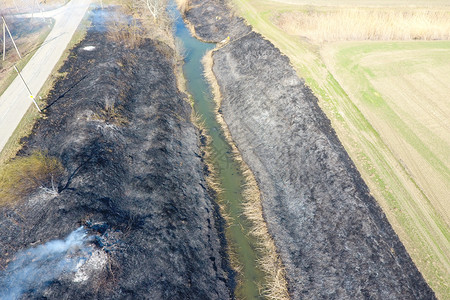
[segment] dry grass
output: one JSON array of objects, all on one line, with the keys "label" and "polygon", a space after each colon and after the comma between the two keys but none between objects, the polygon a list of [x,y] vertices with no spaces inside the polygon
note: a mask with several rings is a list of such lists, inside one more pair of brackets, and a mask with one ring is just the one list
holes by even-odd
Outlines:
[{"label": "dry grass", "polygon": [[265,277],[267,284],[267,286],[263,288],[263,295],[268,299],[289,299],[289,294],[287,288],[285,269],[279,256],[275,245],[269,233],[263,216],[263,212],[261,204],[261,200],[260,191],[255,178],[253,174],[246,164],[240,159],[241,165],[244,170],[245,183],[243,195],[245,200],[244,205],[244,215],[252,222],[253,226],[251,233],[258,241],[258,249],[261,254],[261,258],[258,262],[266,276]]},{"label": "dry grass", "polygon": [[[244,208],[244,213],[247,218],[252,224],[251,234],[256,238],[258,247],[259,257],[258,263],[265,275],[266,286],[262,287],[262,294],[268,299],[289,299],[287,284],[284,267],[278,253],[274,242],[268,231],[266,223],[263,216],[263,210],[261,204],[261,200],[260,191],[255,178],[251,170],[242,158],[240,153],[233,141],[227,125],[221,114],[217,110],[216,114],[217,120],[223,130],[225,137],[232,148],[234,159],[239,163],[245,179],[243,188]],[[212,55],[213,51],[209,51],[203,58],[203,62],[205,71],[205,75],[211,86],[213,95],[217,105],[217,109],[220,108],[222,96],[221,97],[220,88],[212,71],[213,61]]]},{"label": "dry grass", "polygon": [[19,200],[40,188],[45,188],[55,190],[55,184],[63,174],[64,169],[60,161],[56,157],[51,157],[46,153],[38,151],[28,156],[22,157],[18,157],[1,166],[0,169],[0,205],[4,205],[13,204]]},{"label": "dry grass", "polygon": [[179,10],[182,16],[186,14],[185,13],[189,11],[191,7],[190,4],[189,0],[176,0],[177,7]]},{"label": "dry grass", "polygon": [[276,20],[276,24],[288,33],[294,35],[302,36],[314,41],[370,40],[450,40],[450,10],[420,9],[396,9],[370,8],[339,8],[330,10],[321,10],[317,9],[300,12],[286,12],[281,14]]},{"label": "dry grass", "polygon": [[104,108],[99,112],[101,113],[95,114],[93,115],[93,119],[103,121],[108,124],[111,124],[119,126],[124,126],[128,124],[129,124],[129,120],[122,114],[122,107],[116,108],[113,102],[113,104],[106,104]]},{"label": "dry grass", "polygon": [[125,20],[121,20],[113,19],[108,26],[107,38],[113,41],[118,43],[122,43],[126,47],[132,49],[137,48],[143,44],[144,40],[144,36],[142,28],[141,28],[137,24],[135,19],[131,24]]}]

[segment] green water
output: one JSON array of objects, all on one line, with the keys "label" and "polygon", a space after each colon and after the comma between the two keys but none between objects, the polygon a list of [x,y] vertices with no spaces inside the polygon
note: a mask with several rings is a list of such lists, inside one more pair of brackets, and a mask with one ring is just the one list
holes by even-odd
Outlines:
[{"label": "green water", "polygon": [[194,38],[186,27],[178,11],[172,7],[171,11],[176,17],[176,35],[182,42],[186,52],[183,70],[187,83],[187,88],[194,100],[194,111],[200,115],[211,138],[211,144],[213,151],[212,157],[213,163],[218,171],[220,188],[224,191],[220,196],[220,200],[230,218],[226,231],[227,242],[231,245],[242,268],[241,275],[237,277],[238,285],[235,296],[240,299],[264,299],[259,293],[259,288],[264,282],[264,274],[257,267],[257,254],[255,250],[255,241],[250,235],[250,224],[243,215],[242,199],[242,186],[244,179],[238,163],[233,159],[231,147],[225,140],[221,127],[216,120],[215,111],[215,105],[208,82],[203,75],[203,67],[201,60],[206,52],[214,48],[215,44],[204,43]]}]

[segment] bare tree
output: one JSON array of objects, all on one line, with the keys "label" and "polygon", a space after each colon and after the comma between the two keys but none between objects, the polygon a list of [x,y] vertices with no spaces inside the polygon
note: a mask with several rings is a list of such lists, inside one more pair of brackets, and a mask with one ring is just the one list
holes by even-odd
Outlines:
[{"label": "bare tree", "polygon": [[165,8],[165,1],[163,0],[141,0],[145,5],[148,9],[151,15],[153,16],[154,20],[156,20],[159,16],[160,14],[164,12]]}]

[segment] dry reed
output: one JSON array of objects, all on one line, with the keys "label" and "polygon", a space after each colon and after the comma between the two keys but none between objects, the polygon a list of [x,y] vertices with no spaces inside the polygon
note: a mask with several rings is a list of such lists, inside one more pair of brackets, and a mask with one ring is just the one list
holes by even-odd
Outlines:
[{"label": "dry reed", "polygon": [[133,49],[137,48],[142,45],[144,40],[144,36],[142,28],[138,25],[136,21],[131,24],[125,21],[122,21],[115,19],[110,22],[108,26],[107,38],[115,42],[119,43],[123,43],[124,46],[128,48]]},{"label": "dry reed", "polygon": [[[262,294],[268,299],[273,299],[280,300],[289,299],[289,294],[287,288],[287,283],[284,268],[281,259],[278,254],[274,241],[268,231],[266,223],[263,216],[263,211],[261,203],[261,197],[259,188],[253,173],[243,159],[229,132],[228,127],[223,117],[218,111],[220,107],[222,98],[219,85],[212,70],[213,64],[213,58],[211,58],[214,50],[206,53],[202,61],[205,69],[205,76],[211,85],[212,91],[216,105],[216,117],[223,130],[225,137],[232,148],[234,158],[239,164],[244,176],[245,182],[243,187],[244,209],[244,214],[252,225],[251,234],[256,238],[259,255],[258,264],[265,275],[266,286],[262,286]],[[231,265],[239,271],[239,266],[236,266],[237,260]]]},{"label": "dry reed", "polygon": [[186,12],[187,12],[191,9],[189,0],[176,0],[177,6],[182,16],[184,16]]},{"label": "dry reed", "polygon": [[305,37],[311,40],[320,42],[325,41],[360,40],[446,40],[450,39],[450,11],[445,9],[438,10],[426,9],[395,9],[373,8],[344,8],[324,11],[318,10],[312,10],[305,12],[289,12],[283,13],[276,19],[276,24],[285,31],[290,34]]}]

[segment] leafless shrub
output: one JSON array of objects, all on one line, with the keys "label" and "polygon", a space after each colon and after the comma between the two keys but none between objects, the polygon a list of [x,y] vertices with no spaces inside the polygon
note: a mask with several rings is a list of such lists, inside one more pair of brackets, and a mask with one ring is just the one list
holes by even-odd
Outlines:
[{"label": "leafless shrub", "polygon": [[[167,0],[140,0],[136,1],[128,0],[113,0],[111,3],[119,5],[121,9],[115,17],[111,18],[113,21],[109,35],[115,42],[120,41],[125,42],[126,38],[131,40],[126,44],[131,47],[139,47],[146,38],[162,42],[168,45],[173,49],[175,48],[172,32],[172,20],[166,11]],[[133,21],[131,22],[123,15],[132,16]],[[118,15],[122,12],[122,16]]]},{"label": "leafless shrub", "polygon": [[142,44],[144,40],[144,36],[143,31],[135,20],[131,25],[125,21],[115,20],[110,23],[108,27],[108,31],[107,35],[109,39],[117,43],[123,43],[127,47],[131,49],[137,48]]}]

